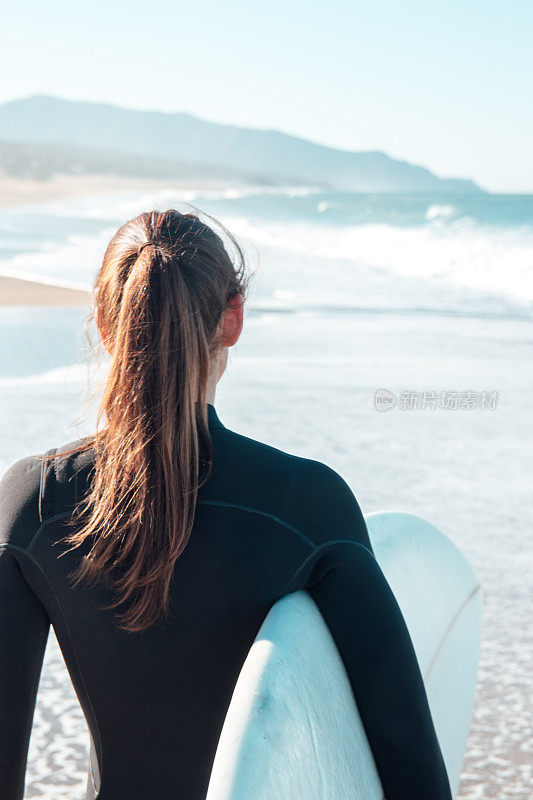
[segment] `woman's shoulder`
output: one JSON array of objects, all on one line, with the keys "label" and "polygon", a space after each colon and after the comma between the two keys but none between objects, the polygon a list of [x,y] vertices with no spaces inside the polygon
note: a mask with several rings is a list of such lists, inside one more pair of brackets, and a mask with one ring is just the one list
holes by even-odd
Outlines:
[{"label": "woman's shoulder", "polygon": [[327,492],[345,494],[351,491],[343,477],[325,462],[286,451],[256,439],[225,429],[224,434],[224,450],[229,457],[238,460],[248,468],[255,467],[260,470],[278,473],[291,480],[294,490],[302,490],[306,495],[317,489]]},{"label": "woman's shoulder", "polygon": [[42,465],[37,454],[20,459],[11,465],[0,480],[0,544],[13,546],[24,549],[28,546],[40,523],[39,510],[41,477]]},{"label": "woman's shoulder", "polygon": [[356,497],[345,479],[333,468],[324,462],[287,452],[260,441],[226,430],[224,434],[224,446],[215,449],[215,466],[218,460],[218,475],[211,487],[214,492],[224,484],[226,494],[235,496],[243,505],[264,506],[265,510],[279,517],[319,545],[330,539],[353,535],[367,544],[368,540],[364,519]]},{"label": "woman's shoulder", "polygon": [[21,458],[13,463],[0,479],[0,543],[26,550],[40,526],[50,517],[67,512],[74,507],[90,471],[92,463],[92,453],[89,449],[79,453],[79,448],[85,440],[78,439],[46,451]]},{"label": "woman's shoulder", "polygon": [[225,428],[214,437],[215,463],[217,471],[235,475],[239,474],[248,476],[248,480],[263,481],[265,489],[270,482],[295,482],[303,481],[312,476],[317,476],[330,470],[325,464],[294,454],[262,441]]}]

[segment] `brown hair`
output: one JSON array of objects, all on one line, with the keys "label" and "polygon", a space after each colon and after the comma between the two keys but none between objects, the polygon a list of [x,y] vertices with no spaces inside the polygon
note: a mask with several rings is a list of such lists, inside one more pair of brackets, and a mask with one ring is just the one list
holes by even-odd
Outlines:
[{"label": "brown hair", "polygon": [[[217,327],[231,299],[245,292],[244,258],[239,245],[224,227],[236,255],[231,259],[220,236],[194,213],[181,213],[173,209],[141,214],[121,226],[108,245],[94,287],[94,308],[100,330],[105,332],[107,345],[112,345],[112,358],[97,417],[96,433],[84,441],[77,451],[95,447],[94,474],[88,494],[80,501],[70,522],[83,525],[66,538],[73,550],[88,541],[90,547],[73,576],[76,583],[85,579],[90,585],[105,577],[119,596],[108,608],[125,605],[126,610],[117,616],[123,628],[134,633],[152,625],[169,607],[169,592],[175,562],[186,546],[192,530],[198,488],[209,474],[213,457],[207,421],[207,389],[210,361],[218,346]],[[100,430],[102,417],[108,424]]]}]

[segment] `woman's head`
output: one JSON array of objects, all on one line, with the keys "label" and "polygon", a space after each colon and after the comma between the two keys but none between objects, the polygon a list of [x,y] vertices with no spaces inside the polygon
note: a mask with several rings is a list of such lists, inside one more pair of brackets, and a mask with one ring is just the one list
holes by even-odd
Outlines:
[{"label": "woman's head", "polygon": [[124,224],[111,239],[95,282],[94,311],[102,342],[112,356],[98,416],[97,430],[90,443],[95,445],[95,470],[89,493],[71,522],[82,525],[68,538],[74,548],[88,541],[91,545],[75,576],[76,581],[110,578],[118,596],[111,607],[127,604],[121,620],[125,628],[134,632],[150,625],[167,609],[174,564],[186,545],[192,529],[197,490],[209,472],[212,456],[206,409],[225,366],[228,347],[237,342],[242,326],[242,308],[245,291],[244,258],[238,244],[226,230],[236,263],[230,257],[220,236],[194,213],[182,213],[172,210],[146,212]]},{"label": "woman's head", "polygon": [[[190,344],[197,353],[197,373],[189,386],[190,392],[198,391],[198,400],[204,400],[205,385],[202,379],[207,367],[212,376],[225,358],[227,348],[237,342],[242,326],[242,308],[245,290],[244,257],[234,238],[225,231],[235,250],[237,265],[231,260],[219,235],[196,215],[171,209],[164,212],[153,211],[144,213],[121,226],[108,245],[94,287],[95,315],[102,342],[112,356],[116,343],[127,348],[133,344],[131,336],[125,335],[128,328],[133,328],[146,354],[155,360],[171,351],[163,346],[190,333]],[[179,332],[177,337],[172,335],[173,330]]]}]

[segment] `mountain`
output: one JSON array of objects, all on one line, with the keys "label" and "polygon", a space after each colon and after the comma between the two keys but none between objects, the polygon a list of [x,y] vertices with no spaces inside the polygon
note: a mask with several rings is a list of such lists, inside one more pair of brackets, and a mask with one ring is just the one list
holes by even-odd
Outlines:
[{"label": "mountain", "polygon": [[267,176],[278,181],[318,184],[340,190],[368,192],[458,192],[469,193],[482,191],[472,181],[465,179],[440,179],[425,168],[394,159],[381,152],[354,152],[335,149],[274,130],[259,130],[215,123],[200,119],[189,114],[130,110],[111,105],[71,101],[40,95],[0,104],[0,139],[16,142],[33,142],[96,148],[154,158],[176,160],[185,164],[196,163]]}]

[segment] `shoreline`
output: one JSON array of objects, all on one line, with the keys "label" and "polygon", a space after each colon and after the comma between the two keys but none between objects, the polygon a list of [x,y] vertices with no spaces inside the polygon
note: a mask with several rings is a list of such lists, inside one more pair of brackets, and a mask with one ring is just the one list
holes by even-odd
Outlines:
[{"label": "shoreline", "polygon": [[70,199],[128,193],[141,193],[162,190],[190,192],[240,188],[249,185],[235,181],[210,179],[156,179],[93,174],[72,175],[58,174],[45,180],[18,178],[0,175],[0,208],[10,209],[31,204]]},{"label": "shoreline", "polygon": [[[242,188],[235,181],[208,179],[157,179],[90,174],[76,175],[58,174],[45,180],[18,178],[0,175],[0,209],[16,209],[31,205],[56,201],[127,194],[131,195],[155,192],[162,190],[187,193]],[[12,275],[4,275],[0,273],[0,307],[13,306],[35,306],[88,307],[90,303],[90,291],[55,284],[45,279]]]},{"label": "shoreline", "polygon": [[90,307],[90,292],[81,289],[77,289],[30,279],[0,275],[0,307],[13,306],[42,306],[81,307]]}]

